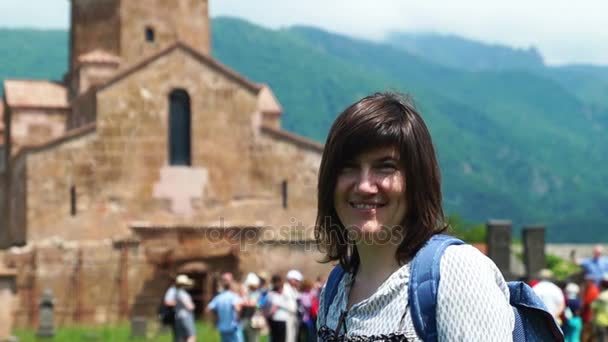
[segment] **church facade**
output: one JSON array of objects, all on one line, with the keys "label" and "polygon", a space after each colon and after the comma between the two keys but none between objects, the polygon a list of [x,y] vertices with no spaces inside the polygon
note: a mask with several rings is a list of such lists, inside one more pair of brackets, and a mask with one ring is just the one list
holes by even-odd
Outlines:
[{"label": "church facade", "polygon": [[69,68],[62,82],[31,80],[4,80],[4,97],[0,106],[2,147],[0,167],[1,255],[6,265],[17,269],[21,303],[16,314],[19,324],[35,324],[36,310],[34,303],[46,287],[52,289],[64,313],[62,323],[77,321],[105,322],[133,315],[153,315],[162,293],[176,273],[187,273],[198,280],[193,293],[200,309],[213,293],[216,274],[229,269],[239,274],[249,271],[283,272],[290,268],[300,268],[308,278],[323,274],[328,268],[315,262],[319,256],[313,241],[317,173],[323,146],[281,129],[282,108],[269,86],[246,79],[212,57],[207,0],[146,1],[110,0],[71,0],[71,18]]}]

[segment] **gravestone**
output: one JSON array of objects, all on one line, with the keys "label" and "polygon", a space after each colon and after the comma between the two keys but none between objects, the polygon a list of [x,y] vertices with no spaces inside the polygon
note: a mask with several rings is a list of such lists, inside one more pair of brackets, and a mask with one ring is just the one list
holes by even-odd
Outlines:
[{"label": "gravestone", "polygon": [[47,288],[43,291],[41,300],[39,306],[40,307],[39,314],[39,325],[37,333],[37,337],[47,337],[49,338],[54,336],[54,300],[53,295],[51,289]]},{"label": "gravestone", "polygon": [[487,255],[497,266],[505,278],[505,279],[510,280],[514,278],[511,272],[510,258],[511,256],[511,221],[503,220],[489,220],[486,225],[487,229],[486,241],[487,247]]},{"label": "gravestone", "polygon": [[14,319],[14,306],[16,287],[16,271],[7,269],[0,263],[0,341],[11,341],[15,339],[12,334]]},{"label": "gravestone", "polygon": [[145,318],[137,316],[132,318],[131,325],[131,336],[134,337],[146,337],[147,331],[147,322]]},{"label": "gravestone", "polygon": [[539,271],[547,266],[545,252],[545,227],[541,225],[535,226],[524,226],[522,231],[524,248],[524,263],[528,279],[537,278]]}]

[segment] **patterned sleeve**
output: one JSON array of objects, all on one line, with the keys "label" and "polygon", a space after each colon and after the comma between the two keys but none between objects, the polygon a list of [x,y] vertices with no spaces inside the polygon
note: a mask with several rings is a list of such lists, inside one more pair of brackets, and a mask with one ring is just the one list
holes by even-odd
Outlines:
[{"label": "patterned sleeve", "polygon": [[316,323],[317,327],[317,331],[319,331],[321,327],[321,326],[325,324],[325,311],[326,311],[324,307],[325,303],[324,296],[325,298],[325,289],[326,289],[325,285],[324,285],[319,293],[319,298],[318,296],[319,303],[317,317]]},{"label": "patterned sleeve", "polygon": [[509,302],[509,292],[508,287],[502,275],[494,263],[475,248],[469,245],[447,247],[440,264],[441,279],[438,290],[437,309],[437,328],[439,341],[512,341],[512,333],[514,325],[514,315]]}]

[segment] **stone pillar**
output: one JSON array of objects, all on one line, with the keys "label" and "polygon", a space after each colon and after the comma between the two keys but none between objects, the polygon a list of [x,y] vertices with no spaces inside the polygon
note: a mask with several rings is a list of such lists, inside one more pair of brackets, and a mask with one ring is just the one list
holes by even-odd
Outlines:
[{"label": "stone pillar", "polygon": [[137,316],[132,318],[131,323],[131,337],[146,337],[147,335],[147,322],[145,318]]},{"label": "stone pillar", "polygon": [[511,271],[510,259],[511,255],[511,221],[503,220],[489,220],[486,225],[487,231],[486,240],[488,257],[494,262],[507,280],[509,280],[513,278]]},{"label": "stone pillar", "polygon": [[54,300],[52,292],[49,288],[46,288],[43,293],[42,298],[39,305],[39,325],[37,333],[37,336],[42,337],[54,337]]},{"label": "stone pillar", "polygon": [[0,341],[8,341],[13,339],[12,335],[14,320],[14,311],[16,296],[16,271],[4,268],[4,267],[0,262],[0,337]]},{"label": "stone pillar", "polygon": [[538,276],[539,271],[547,266],[545,252],[545,227],[541,225],[537,225],[535,226],[524,226],[522,231],[524,250],[524,263],[527,277],[530,279]]}]

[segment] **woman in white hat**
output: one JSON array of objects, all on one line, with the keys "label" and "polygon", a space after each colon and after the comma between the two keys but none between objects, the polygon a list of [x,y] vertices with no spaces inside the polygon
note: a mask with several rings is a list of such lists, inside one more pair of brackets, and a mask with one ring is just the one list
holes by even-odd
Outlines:
[{"label": "woman in white hat", "polygon": [[196,342],[196,335],[193,312],[195,307],[190,294],[185,290],[193,286],[193,280],[183,273],[177,276],[175,283],[176,290],[175,294],[176,310],[175,328],[177,341],[182,342]]},{"label": "woman in white hat", "polygon": [[260,278],[254,273],[249,273],[246,278],[243,284],[242,294],[243,300],[241,312],[241,323],[245,336],[246,342],[258,342],[259,340],[261,329],[265,327],[265,319],[258,309],[258,304],[260,296],[259,286],[260,288]]}]

